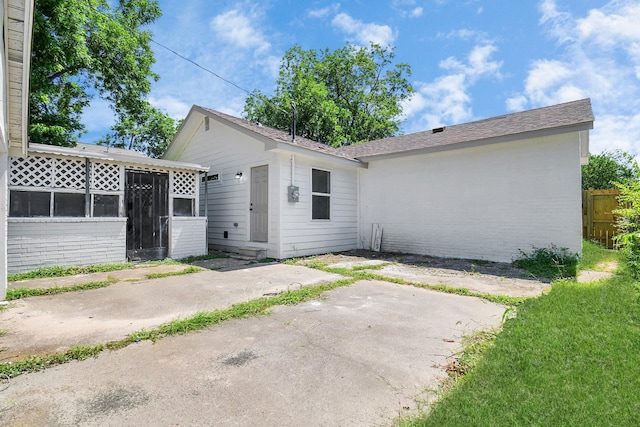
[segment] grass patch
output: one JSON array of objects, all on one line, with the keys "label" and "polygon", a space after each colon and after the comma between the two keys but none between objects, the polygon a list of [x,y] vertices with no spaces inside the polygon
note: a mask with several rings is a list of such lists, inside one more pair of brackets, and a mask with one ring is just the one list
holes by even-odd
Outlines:
[{"label": "grass patch", "polygon": [[156,273],[150,273],[145,275],[145,279],[155,279],[173,276],[177,276],[199,272],[204,270],[196,266],[191,266],[181,271],[170,272]]},{"label": "grass patch", "polygon": [[267,257],[268,258],[263,258],[257,261],[259,263],[269,263],[277,261],[276,259]]},{"label": "grass patch", "polygon": [[9,377],[10,378],[23,373],[40,371],[49,367],[69,362],[73,360],[84,360],[96,356],[105,349],[102,344],[97,346],[75,346],[64,352],[56,353],[51,355],[39,356],[30,356],[23,360],[13,362],[9,362],[0,364],[0,375]]},{"label": "grass patch", "polygon": [[231,257],[227,254],[223,253],[210,253],[208,254],[196,256],[189,256],[178,261],[180,263],[184,263],[189,264],[196,261],[199,261],[215,259],[227,258]]},{"label": "grass patch", "polygon": [[54,267],[44,267],[30,272],[11,274],[7,275],[7,280],[12,282],[16,281],[67,276],[83,274],[87,274],[101,272],[109,272],[131,268],[135,265],[131,263],[120,263],[118,264],[105,264],[84,266],[62,267],[52,266]]},{"label": "grass patch", "polygon": [[328,267],[324,264],[312,258],[310,259],[300,259],[294,260],[289,264],[296,265],[301,265],[330,273],[333,273],[352,278],[356,280],[374,280],[412,286],[420,288],[458,295],[475,297],[499,304],[516,306],[520,304],[528,298],[522,297],[514,297],[503,295],[498,295],[473,291],[466,288],[446,286],[447,285],[434,285],[430,284],[413,282],[398,278],[389,277],[371,272],[366,270],[377,270],[389,264],[376,265],[371,268],[362,268],[356,267],[352,268],[338,267]]},{"label": "grass patch", "polygon": [[608,266],[614,263],[619,265],[623,262],[621,253],[618,251],[605,248],[597,243],[587,240],[583,240],[582,252],[582,256],[577,265],[578,270],[609,271]]},{"label": "grass patch", "polygon": [[6,300],[8,301],[31,297],[47,295],[51,295],[69,292],[73,292],[86,290],[103,288],[112,285],[118,281],[114,279],[109,281],[97,282],[92,282],[65,287],[37,288],[25,288],[7,289],[6,294]]},{"label": "grass patch", "polygon": [[279,305],[293,305],[320,297],[324,292],[352,284],[357,280],[349,278],[336,281],[331,283],[307,287],[297,290],[289,290],[272,297],[256,299],[241,303],[235,304],[226,309],[198,313],[187,318],[177,319],[150,330],[143,330],[132,333],[123,339],[96,346],[88,346],[74,347],[64,352],[41,356],[31,356],[23,360],[14,362],[0,363],[0,375],[6,375],[12,377],[24,373],[39,371],[51,366],[68,362],[72,360],[82,360],[97,355],[105,350],[117,350],[125,347],[133,343],[147,340],[156,341],[165,337],[197,331],[209,326],[215,325],[234,318],[242,318],[268,314],[270,308]]},{"label": "grass patch", "polygon": [[576,277],[578,259],[577,255],[572,254],[565,248],[558,248],[552,245],[548,248],[534,248],[531,253],[526,253],[521,251],[522,257],[514,261],[515,266],[526,270],[531,273],[534,277],[543,277],[553,279]]},{"label": "grass patch", "polygon": [[486,350],[474,370],[463,378],[432,410],[430,414],[414,420],[405,425],[420,426],[443,426],[590,425],[637,425],[640,402],[640,396],[637,392],[640,382],[640,307],[637,290],[630,276],[617,276],[607,280],[584,284],[566,280],[556,282],[549,294],[523,302],[518,308],[517,316],[505,321],[502,332],[496,337],[494,345]]}]

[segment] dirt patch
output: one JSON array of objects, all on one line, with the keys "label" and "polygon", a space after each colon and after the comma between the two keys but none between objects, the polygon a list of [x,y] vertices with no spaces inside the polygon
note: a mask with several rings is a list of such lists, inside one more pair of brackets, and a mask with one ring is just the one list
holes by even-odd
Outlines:
[{"label": "dirt patch", "polygon": [[617,262],[613,261],[608,261],[610,262],[602,262],[595,265],[594,268],[595,271],[613,273],[617,270],[618,266]]},{"label": "dirt patch", "polygon": [[[453,272],[457,272],[470,274],[473,273],[520,279],[533,279],[530,273],[522,269],[516,267],[509,263],[494,262],[483,260],[474,260],[450,258],[442,258],[424,255],[377,252],[365,250],[354,250],[336,254],[330,254],[313,257],[313,259],[318,261],[326,265],[347,263],[351,263],[355,265],[365,265],[372,260],[380,260],[384,262],[399,263],[419,267],[425,267],[442,270],[441,272],[449,274]],[[541,279],[542,282],[548,283],[549,279]]]},{"label": "dirt patch", "polygon": [[405,280],[411,282],[432,285],[442,285],[454,288],[462,288],[477,292],[498,295],[503,295],[515,297],[537,297],[549,289],[549,280],[535,278],[529,273],[510,264],[480,260],[470,260],[432,257],[423,255],[380,253],[362,250],[356,250],[343,253],[323,255],[309,258],[302,262],[318,262],[333,268],[363,269],[372,271],[381,276]]}]

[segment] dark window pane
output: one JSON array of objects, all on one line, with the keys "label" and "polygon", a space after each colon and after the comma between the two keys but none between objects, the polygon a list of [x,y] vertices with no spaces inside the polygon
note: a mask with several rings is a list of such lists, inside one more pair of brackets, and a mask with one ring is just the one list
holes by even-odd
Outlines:
[{"label": "dark window pane", "polygon": [[79,193],[54,193],[54,216],[77,217],[85,217],[85,194]]},{"label": "dark window pane", "polygon": [[174,198],[173,201],[174,201],[173,206],[174,210],[173,215],[176,216],[193,216],[193,199]]},{"label": "dark window pane", "polygon": [[312,169],[312,192],[317,193],[323,193],[330,194],[330,172],[320,170]]},{"label": "dark window pane", "polygon": [[330,197],[324,196],[317,196],[313,195],[312,198],[312,219],[330,219]]},{"label": "dark window pane", "polygon": [[50,201],[51,193],[47,192],[21,191],[10,191],[10,217],[25,217],[50,216]]},{"label": "dark window pane", "polygon": [[119,217],[119,196],[115,195],[94,195],[93,217]]}]

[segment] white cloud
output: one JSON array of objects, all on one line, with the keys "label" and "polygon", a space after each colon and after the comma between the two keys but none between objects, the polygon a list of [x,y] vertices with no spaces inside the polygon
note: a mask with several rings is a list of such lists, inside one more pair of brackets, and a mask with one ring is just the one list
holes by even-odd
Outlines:
[{"label": "white cloud", "polygon": [[[621,42],[637,42],[640,38],[640,4],[636,2],[624,4],[618,9],[615,8],[619,3],[614,4],[602,10],[598,9],[592,9],[586,18],[576,20],[576,25],[579,37],[583,40],[591,40],[605,47],[609,47]],[[609,14],[604,13],[607,9],[611,9]]]},{"label": "white cloud", "polygon": [[355,37],[355,41],[366,46],[370,43],[375,43],[384,46],[388,46],[392,45],[395,39],[395,35],[390,26],[371,23],[364,23],[351,17],[351,16],[345,13],[340,13],[333,18],[332,25],[337,28],[350,35]]},{"label": "white cloud", "polygon": [[456,124],[473,119],[470,90],[480,78],[502,78],[500,71],[503,63],[493,60],[492,56],[496,49],[494,45],[475,45],[464,62],[454,57],[450,57],[440,62],[439,67],[448,73],[439,77],[430,83],[417,82],[417,94],[404,104],[404,117],[418,116],[417,120],[413,120],[415,129],[408,129],[409,132],[422,130],[448,124]]},{"label": "white cloud", "polygon": [[405,17],[414,18],[418,18],[422,16],[424,12],[424,8],[420,6],[416,6],[416,0],[393,0],[390,6],[399,12],[400,16]]},{"label": "white cloud", "polygon": [[494,42],[488,35],[487,33],[480,31],[463,28],[457,30],[453,30],[447,33],[443,33],[441,32],[437,34],[437,38],[442,39],[449,40],[453,39],[468,40],[472,40],[479,44],[493,44]]},{"label": "white cloud", "polygon": [[331,5],[320,9],[312,9],[307,11],[307,16],[314,18],[324,18],[328,16],[337,12],[340,8],[340,3],[335,3]]},{"label": "white cloud", "polygon": [[254,8],[249,9],[249,14],[246,14],[239,8],[228,11],[214,17],[211,21],[211,29],[216,32],[218,36],[237,47],[245,49],[254,49],[258,52],[263,52],[269,50],[271,46],[256,22],[258,17]]},{"label": "white cloud", "polygon": [[511,111],[520,111],[525,110],[527,105],[528,99],[523,95],[519,95],[510,98],[506,100],[507,109]]},{"label": "white cloud", "polygon": [[592,98],[596,120],[591,140],[591,152],[598,152],[604,149],[620,148],[629,151],[640,152],[636,146],[640,140],[640,115],[634,114],[640,107],[640,2],[628,0],[612,0],[600,8],[592,9],[583,17],[576,17],[561,9],[559,0],[544,0],[540,2],[541,25],[562,50],[558,58],[543,58],[532,61],[521,93],[514,94],[506,103],[508,109],[517,110],[553,104],[588,97]]},{"label": "white cloud", "polygon": [[415,7],[409,14],[409,16],[413,18],[421,17],[423,15],[424,9],[421,7]]},{"label": "white cloud", "polygon": [[188,113],[191,105],[184,102],[171,96],[165,96],[160,98],[150,97],[148,102],[153,106],[167,113],[171,118],[176,119],[181,119],[185,118]]},{"label": "white cloud", "polygon": [[555,38],[556,38],[559,43],[564,43],[575,39],[574,32],[572,29],[574,26],[571,15],[567,12],[559,11],[555,0],[543,0],[540,5],[541,16],[540,21],[541,24],[545,24],[549,26],[550,35]]},{"label": "white cloud", "polygon": [[606,114],[597,115],[593,130],[591,131],[590,144],[590,153],[598,153],[605,150],[620,149],[640,157],[640,113],[631,115]]}]

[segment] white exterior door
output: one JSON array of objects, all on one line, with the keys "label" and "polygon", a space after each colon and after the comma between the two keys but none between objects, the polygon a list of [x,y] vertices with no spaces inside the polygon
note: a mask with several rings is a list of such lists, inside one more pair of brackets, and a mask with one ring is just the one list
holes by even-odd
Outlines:
[{"label": "white exterior door", "polygon": [[250,207],[250,240],[256,242],[268,242],[268,165],[251,168]]}]

